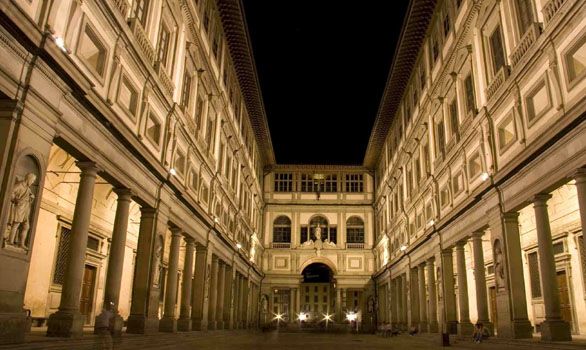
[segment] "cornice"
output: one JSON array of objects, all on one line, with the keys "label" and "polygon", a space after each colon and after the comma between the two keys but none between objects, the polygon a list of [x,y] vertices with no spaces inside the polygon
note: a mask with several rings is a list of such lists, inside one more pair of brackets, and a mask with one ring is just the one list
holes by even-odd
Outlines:
[{"label": "cornice", "polygon": [[436,0],[411,0],[394,55],[392,64],[370,137],[363,163],[364,166],[370,169],[374,168],[382,150],[393,119],[399,106],[424,40],[436,5]]},{"label": "cornice", "polygon": [[254,58],[252,51],[250,39],[241,0],[216,0],[228,46],[242,93],[259,148],[265,166],[275,164],[275,158],[263,101]]}]

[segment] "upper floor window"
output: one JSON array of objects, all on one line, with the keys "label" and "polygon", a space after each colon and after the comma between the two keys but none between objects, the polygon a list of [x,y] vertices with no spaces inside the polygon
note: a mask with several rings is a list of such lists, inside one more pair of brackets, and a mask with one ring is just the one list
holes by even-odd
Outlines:
[{"label": "upper floor window", "polygon": [[458,134],[459,130],[459,120],[458,111],[457,100],[454,96],[454,99],[450,102],[449,107],[450,126],[451,130],[451,136],[452,138],[456,136]]},{"label": "upper floor window", "polygon": [[277,192],[292,192],[293,190],[293,174],[291,173],[275,173],[274,176],[275,176],[274,185],[274,191]]},{"label": "upper floor window", "polygon": [[274,220],[273,225],[273,242],[286,243],[291,243],[291,220],[286,216],[279,216]]},{"label": "upper floor window", "polygon": [[187,70],[185,70],[184,75],[182,92],[181,99],[181,104],[184,110],[187,110],[189,106],[190,98],[191,94],[192,78],[190,72]]},{"label": "upper floor window", "polygon": [[489,42],[490,54],[493,71],[493,75],[496,75],[499,71],[505,64],[505,57],[504,50],[500,25],[497,25],[489,36]]},{"label": "upper floor window", "polygon": [[476,112],[475,111],[476,107],[473,81],[471,72],[465,77],[464,81],[464,85],[466,108],[466,112],[467,114]]},{"label": "upper floor window", "polygon": [[167,61],[170,44],[171,34],[169,29],[161,22],[161,27],[159,35],[159,44],[157,57],[161,64],[166,65]]},{"label": "upper floor window", "polygon": [[201,94],[198,94],[198,95],[195,102],[194,115],[196,127],[200,130],[202,126],[201,124],[203,119],[204,105],[204,99]]},{"label": "upper floor window", "polygon": [[444,122],[442,118],[437,124],[437,146],[438,152],[440,155],[444,155],[445,151],[446,142],[445,135],[445,131]]},{"label": "upper floor window", "polygon": [[586,36],[583,36],[579,41],[574,44],[564,56],[564,59],[567,71],[567,80],[570,85],[573,86],[586,75]]},{"label": "upper floor window", "polygon": [[94,29],[87,22],[77,48],[77,54],[83,61],[93,74],[94,74],[99,78],[103,78],[105,74],[108,52],[105,46],[99,38]]},{"label": "upper floor window", "polygon": [[447,5],[447,1],[442,13],[442,23],[441,21],[442,29],[442,34],[445,39],[448,35],[451,29],[451,22]]},{"label": "upper floor window", "polygon": [[346,174],[345,188],[345,192],[363,192],[364,190],[364,184],[363,175],[361,174]]},{"label": "upper floor window", "polygon": [[354,216],[347,220],[346,225],[346,231],[347,243],[364,243],[365,239],[364,230],[364,223],[362,219],[358,217]]},{"label": "upper floor window", "polygon": [[512,2],[515,4],[515,9],[517,13],[517,20],[518,24],[519,34],[521,36],[528,30],[533,22],[533,17],[532,0],[516,0]]},{"label": "upper floor window", "polygon": [[323,192],[337,192],[337,176],[336,174],[332,174],[330,175],[326,175],[325,179],[324,184]]},{"label": "upper floor window", "polygon": [[146,26],[147,14],[148,14],[149,0],[135,0],[134,3],[133,11],[134,17],[138,19],[144,28]]}]

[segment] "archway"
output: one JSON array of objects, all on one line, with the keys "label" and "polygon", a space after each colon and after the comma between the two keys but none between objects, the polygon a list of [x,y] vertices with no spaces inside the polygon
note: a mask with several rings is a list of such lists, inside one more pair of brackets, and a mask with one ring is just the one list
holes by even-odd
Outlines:
[{"label": "archway", "polygon": [[335,306],[335,285],[334,272],[330,266],[322,262],[314,262],[304,267],[302,273],[302,278],[300,292],[300,311],[307,315],[307,322],[313,322],[321,320],[325,314],[333,314]]}]

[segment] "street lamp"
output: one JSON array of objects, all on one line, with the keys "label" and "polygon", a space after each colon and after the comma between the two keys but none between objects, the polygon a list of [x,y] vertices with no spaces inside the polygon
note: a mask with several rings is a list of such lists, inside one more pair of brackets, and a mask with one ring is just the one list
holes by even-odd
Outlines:
[{"label": "street lamp", "polygon": [[326,322],[326,330],[328,329],[328,325],[331,320],[332,322],[332,318],[333,314],[329,314],[325,313],[327,314],[323,314],[325,322]]}]

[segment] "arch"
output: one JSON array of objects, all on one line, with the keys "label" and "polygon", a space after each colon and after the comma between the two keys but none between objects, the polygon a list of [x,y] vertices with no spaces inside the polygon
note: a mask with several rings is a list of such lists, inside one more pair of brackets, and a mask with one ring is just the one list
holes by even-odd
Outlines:
[{"label": "arch", "polygon": [[282,243],[291,243],[291,222],[290,218],[285,215],[281,215],[274,219],[273,224],[273,242]]},{"label": "arch", "polygon": [[356,216],[352,216],[346,220],[346,239],[347,243],[365,243],[365,229],[364,222],[361,217]]},{"label": "arch", "polygon": [[325,215],[319,214],[315,214],[310,217],[308,224],[311,226],[315,225],[318,219],[324,219],[319,222],[324,225],[329,226],[329,221]]},{"label": "arch", "polygon": [[321,263],[327,266],[331,269],[333,275],[337,275],[337,269],[334,263],[329,259],[325,257],[321,256],[319,257],[314,257],[310,258],[300,265],[299,270],[301,272],[310,265],[316,263]]}]

